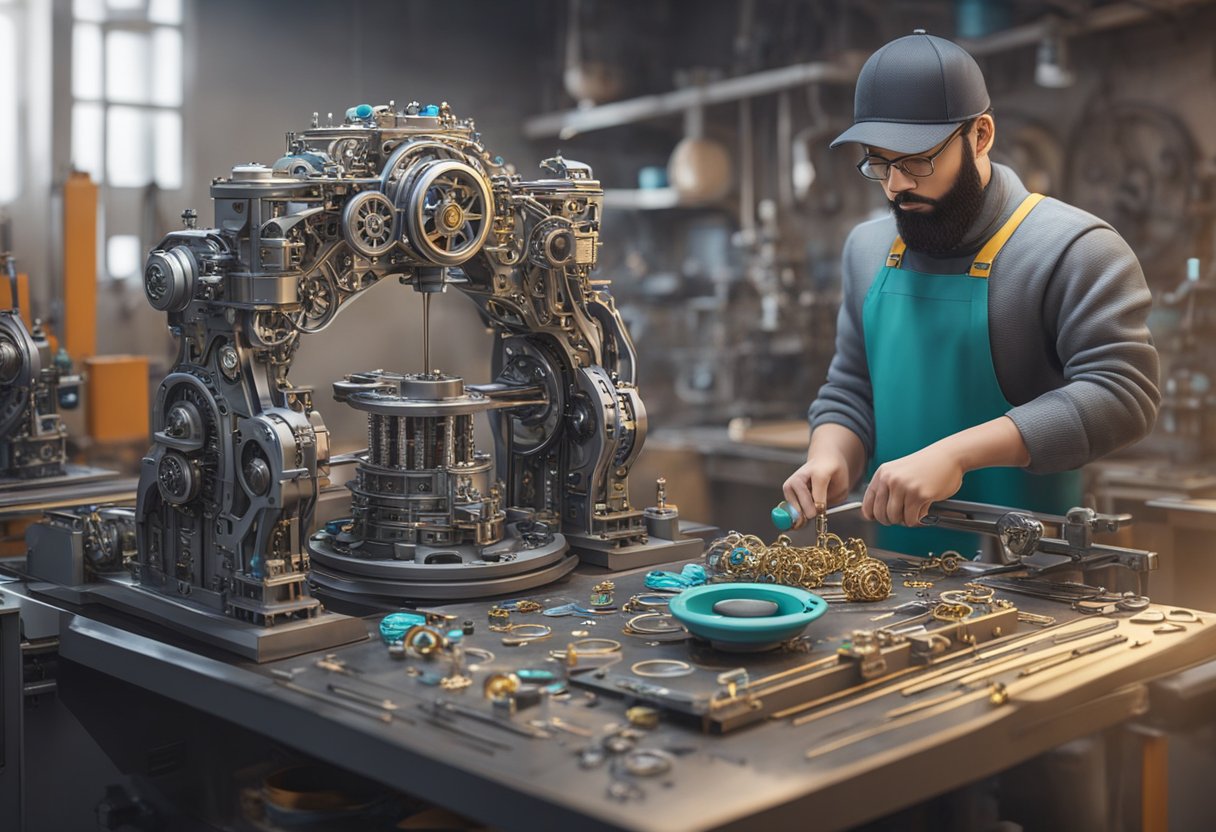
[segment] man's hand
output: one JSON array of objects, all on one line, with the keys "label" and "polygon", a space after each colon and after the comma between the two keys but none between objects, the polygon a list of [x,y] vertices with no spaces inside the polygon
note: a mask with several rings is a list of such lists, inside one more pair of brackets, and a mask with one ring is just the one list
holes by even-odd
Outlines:
[{"label": "man's hand", "polygon": [[841,501],[848,494],[850,483],[848,465],[843,455],[838,453],[823,453],[817,455],[799,468],[783,484],[783,492],[788,503],[799,511],[793,528],[800,528],[817,515],[817,507]]},{"label": "man's hand", "polygon": [[947,437],[916,453],[885,463],[878,468],[865,494],[862,509],[863,518],[889,525],[917,526],[927,513],[932,502],[950,498],[958,492],[965,472],[988,467],[1025,467],[1030,464],[1029,452],[1015,423],[1008,416],[1002,416]]},{"label": "man's hand", "polygon": [[951,498],[961,487],[964,470],[960,460],[947,448],[933,445],[918,452],[883,464],[876,471],[865,493],[862,508],[862,517],[887,525],[917,526],[928,512],[931,502]]},{"label": "man's hand", "polygon": [[798,516],[792,528],[799,529],[817,515],[817,507],[839,502],[845,498],[864,466],[865,452],[861,441],[851,430],[835,424],[824,424],[814,430],[808,451],[808,461],[793,473],[783,484],[783,493],[788,503],[797,510]]}]

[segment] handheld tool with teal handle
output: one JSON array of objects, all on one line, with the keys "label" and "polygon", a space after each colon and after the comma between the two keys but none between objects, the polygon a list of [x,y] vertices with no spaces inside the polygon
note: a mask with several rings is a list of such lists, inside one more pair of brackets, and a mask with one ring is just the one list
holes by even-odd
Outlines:
[{"label": "handheld tool with teal handle", "polygon": [[[789,531],[801,516],[797,507],[784,500],[771,510],[770,516],[775,527],[780,531]],[[823,515],[831,515],[861,508],[862,503],[859,501],[845,503],[822,512]]]}]

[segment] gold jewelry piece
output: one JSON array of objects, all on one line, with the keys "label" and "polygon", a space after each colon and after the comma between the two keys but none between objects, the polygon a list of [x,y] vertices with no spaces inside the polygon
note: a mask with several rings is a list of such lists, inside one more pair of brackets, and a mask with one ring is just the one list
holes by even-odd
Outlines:
[{"label": "gold jewelry piece", "polygon": [[931,553],[919,563],[919,571],[923,573],[928,570],[939,569],[943,575],[950,576],[959,571],[963,558],[961,554],[954,550],[948,550],[938,557]]},{"label": "gold jewelry piece", "polygon": [[620,608],[625,612],[637,612],[647,610],[653,610],[668,606],[670,599],[656,594],[642,594],[638,595],[634,595]]},{"label": "gold jewelry piece", "polygon": [[521,600],[516,603],[514,610],[522,614],[526,614],[538,612],[542,610],[542,605],[536,601],[530,600]]},{"label": "gold jewelry piece", "polygon": [[842,583],[845,596],[849,601],[878,601],[886,599],[892,592],[892,583],[890,571],[886,564],[876,559],[868,557],[848,565],[844,570]]},{"label": "gold jewelry piece", "polygon": [[471,678],[462,674],[454,674],[441,679],[439,685],[446,690],[460,690],[469,686],[472,682]]},{"label": "gold jewelry piece", "polygon": [[580,653],[587,655],[606,654],[620,651],[622,647],[622,642],[613,639],[603,638],[583,638],[576,641],[569,645]]},{"label": "gold jewelry piece", "polygon": [[995,591],[993,588],[978,583],[970,582],[964,585],[969,592],[967,598],[969,603],[986,604],[990,603],[994,599]]},{"label": "gold jewelry piece", "polygon": [[869,553],[864,542],[856,537],[846,541],[827,531],[826,514],[820,513],[817,518],[817,537],[813,546],[795,547],[788,535],[779,535],[772,544],[765,544],[761,538],[733,531],[711,543],[706,552],[706,567],[712,580],[775,583],[811,590],[821,586],[829,575],[866,560]]},{"label": "gold jewelry piece", "polygon": [[552,627],[544,624],[535,624],[521,623],[509,625],[506,631],[511,635],[502,639],[502,643],[506,646],[519,646],[530,642],[548,639],[552,634]]},{"label": "gold jewelry piece", "polygon": [[931,617],[935,620],[952,623],[963,620],[972,614],[974,610],[970,605],[963,603],[940,603],[931,610]]},{"label": "gold jewelry piece", "polygon": [[661,677],[666,678],[690,675],[694,670],[689,663],[680,660],[662,659],[652,659],[634,663],[629,671],[636,676],[649,677]]},{"label": "gold jewelry piece", "polygon": [[921,580],[903,580],[903,586],[907,588],[931,588],[934,586],[934,582]]},{"label": "gold jewelry piece", "polygon": [[[674,620],[670,614],[666,613],[651,612],[638,615],[628,620],[622,631],[627,634],[648,635],[666,635],[678,633],[687,633],[686,628]],[[663,626],[643,626],[638,622],[645,622],[655,624],[663,623]]]},{"label": "gold jewelry piece", "polygon": [[643,706],[634,706],[626,710],[625,715],[630,724],[640,728],[652,729],[658,726],[660,716],[660,712],[655,708]]},{"label": "gold jewelry piece", "polygon": [[510,625],[511,610],[496,605],[489,608],[487,612],[487,616],[489,623],[489,629],[494,632],[507,632]]},{"label": "gold jewelry piece", "polygon": [[1019,610],[1017,614],[1017,620],[1020,622],[1037,624],[1043,626],[1049,626],[1055,624],[1055,618],[1051,616],[1036,614],[1025,611]]},{"label": "gold jewelry piece", "polygon": [[447,639],[439,630],[427,625],[415,625],[406,631],[403,641],[403,645],[406,650],[425,658],[433,657],[447,647]]},{"label": "gold jewelry piece", "polygon": [[594,586],[589,600],[590,606],[594,608],[601,608],[613,605],[613,595],[615,588],[615,582],[608,580],[599,583]]},{"label": "gold jewelry piece", "polygon": [[488,676],[483,684],[483,694],[486,699],[495,702],[507,701],[519,688],[521,683],[517,675],[513,673],[499,673]]}]

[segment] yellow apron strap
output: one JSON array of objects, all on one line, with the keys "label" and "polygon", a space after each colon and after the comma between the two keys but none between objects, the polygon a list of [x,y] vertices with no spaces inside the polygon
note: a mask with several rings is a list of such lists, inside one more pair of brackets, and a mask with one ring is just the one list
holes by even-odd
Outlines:
[{"label": "yellow apron strap", "polygon": [[893,268],[899,268],[906,246],[902,238],[897,236],[890,249],[886,262],[887,266]]},{"label": "yellow apron strap", "polygon": [[978,254],[968,273],[972,277],[987,278],[990,273],[994,260],[1006,243],[1033,208],[1045,197],[1041,194],[1033,193],[1026,197],[1006,222],[989,240]]}]

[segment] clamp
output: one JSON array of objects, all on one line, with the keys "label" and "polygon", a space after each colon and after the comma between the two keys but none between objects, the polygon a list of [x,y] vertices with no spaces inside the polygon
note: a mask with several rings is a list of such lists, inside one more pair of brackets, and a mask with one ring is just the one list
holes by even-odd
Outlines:
[{"label": "clamp", "polygon": [[[1044,514],[994,505],[954,500],[945,500],[932,503],[929,515],[921,520],[923,525],[989,534],[997,538],[1002,564],[1022,564],[1038,573],[1066,565],[1085,570],[1112,564],[1126,568],[1137,574],[1141,593],[1145,592],[1148,574],[1158,568],[1158,553],[1114,546],[1093,542],[1094,534],[1117,531],[1133,522],[1130,514],[1103,514],[1086,507],[1073,507],[1064,516]],[[1024,562],[1034,555],[1053,555],[1068,558],[1064,563],[1057,561],[1044,565]],[[1061,537],[1046,537],[1045,524],[1059,527]]]}]

